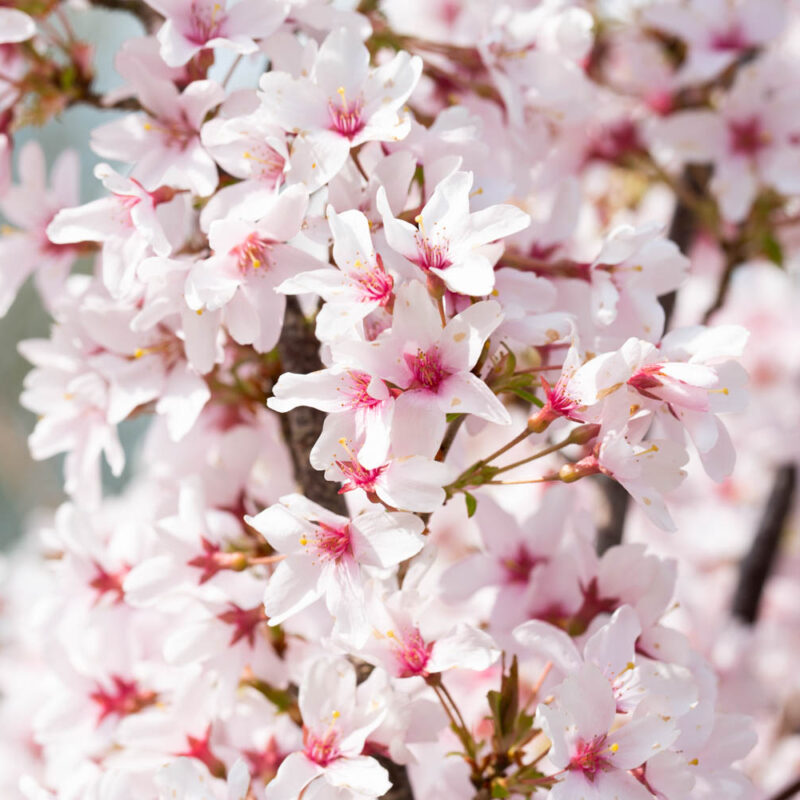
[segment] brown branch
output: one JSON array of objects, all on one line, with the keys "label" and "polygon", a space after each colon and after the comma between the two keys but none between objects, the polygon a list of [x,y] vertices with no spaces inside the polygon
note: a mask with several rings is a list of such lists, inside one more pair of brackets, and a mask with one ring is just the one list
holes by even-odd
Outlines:
[{"label": "brown branch", "polygon": [[398,764],[386,757],[377,755],[376,758],[383,767],[388,771],[390,780],[392,784],[392,788],[382,796],[382,800],[414,800],[413,790],[411,786],[406,767]]},{"label": "brown branch", "polygon": [[599,555],[603,555],[609,548],[621,544],[623,537],[626,518],[631,497],[621,484],[614,480],[604,477],[597,478],[602,481],[600,490],[605,504],[605,513],[604,518],[598,529],[596,548]]},{"label": "brown branch", "polygon": [[90,0],[91,4],[96,7],[104,8],[113,11],[124,11],[138,18],[144,27],[149,32],[154,32],[160,25],[164,19],[152,8],[146,3],[141,0]]},{"label": "brown branch", "polygon": [[[295,478],[303,495],[338,514],[347,515],[346,504],[335,483],[326,480],[323,473],[313,468],[309,461],[309,455],[322,430],[325,414],[315,409],[302,406],[280,415],[283,434],[291,456]],[[314,334],[313,327],[304,316],[296,298],[289,296],[287,301],[283,328],[278,349],[284,371],[305,374],[323,368],[319,355],[319,343]]]},{"label": "brown branch", "polygon": [[753,624],[757,620],[759,608],[764,589],[777,557],[778,548],[787,517],[791,509],[796,487],[797,470],[794,464],[785,464],[778,469],[754,539],[749,551],[740,564],[739,579],[733,601],[732,614],[747,624]]},{"label": "brown branch", "polygon": [[789,800],[797,795],[800,791],[800,778],[798,778],[776,795],[770,798],[770,800]]}]

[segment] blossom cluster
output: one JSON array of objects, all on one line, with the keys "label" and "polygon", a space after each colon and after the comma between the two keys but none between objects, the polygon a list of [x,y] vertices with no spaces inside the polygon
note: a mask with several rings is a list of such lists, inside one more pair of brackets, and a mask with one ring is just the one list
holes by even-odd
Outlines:
[{"label": "blossom cluster", "polygon": [[[800,16],[788,0],[711,0],[483,2],[412,0],[335,4],[322,0],[134,0],[126,5],[147,27],[115,56],[121,85],[102,97],[94,91],[90,48],[71,28],[89,4],[26,0],[0,10],[0,210],[10,226],[0,239],[0,313],[5,314],[30,275],[52,320],[49,336],[19,343],[31,366],[20,402],[38,417],[29,441],[33,459],[64,456],[64,501],[5,562],[0,660],[0,793],[11,800],[333,800],[548,797],[552,800],[745,800],[755,789],[737,765],[756,745],[752,708],[731,703],[720,658],[676,601],[682,575],[703,573],[703,559],[680,536],[705,491],[724,507],[748,406],[748,365],[759,401],[779,408],[800,367],[781,344],[781,326],[795,323],[785,263],[800,192],[800,108],[795,101]],[[19,129],[79,103],[107,109],[109,118],[91,132],[96,199],[81,203],[78,154],[61,152],[49,170],[38,142],[17,142]],[[135,457],[121,445],[120,426],[145,416],[150,424]],[[795,459],[786,421],[765,434],[781,465]],[[598,549],[599,506],[605,501],[620,530]],[[103,472],[120,476],[128,463],[134,473],[119,495],[103,491]],[[741,628],[731,645],[742,658],[755,634]],[[639,535],[621,541],[626,505]],[[772,299],[756,314],[753,297],[770,287]],[[748,327],[763,337],[754,356]]]}]

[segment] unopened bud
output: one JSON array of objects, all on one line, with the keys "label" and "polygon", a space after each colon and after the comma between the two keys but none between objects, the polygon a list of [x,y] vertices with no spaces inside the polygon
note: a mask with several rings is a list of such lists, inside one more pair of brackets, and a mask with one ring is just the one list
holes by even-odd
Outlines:
[{"label": "unopened bud", "polygon": [[239,572],[243,571],[248,568],[249,562],[247,555],[242,552],[238,552],[231,554],[230,565],[231,570]]},{"label": "unopened bud", "polygon": [[549,426],[559,415],[554,412],[548,404],[541,409],[529,418],[527,425],[528,430],[532,433],[543,433]]},{"label": "unopened bud", "polygon": [[574,482],[586,476],[598,473],[600,470],[598,462],[594,456],[591,456],[574,463],[563,465],[558,472],[558,476],[561,481],[568,483]]},{"label": "unopened bud", "polygon": [[588,443],[598,435],[601,425],[594,423],[589,423],[574,428],[567,439],[567,444],[572,444],[583,445]]}]

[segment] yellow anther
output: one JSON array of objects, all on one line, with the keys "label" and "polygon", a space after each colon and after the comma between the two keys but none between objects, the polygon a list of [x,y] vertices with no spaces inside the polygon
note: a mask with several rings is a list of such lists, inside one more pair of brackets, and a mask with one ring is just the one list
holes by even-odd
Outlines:
[{"label": "yellow anther", "polygon": [[203,312],[203,309],[198,309],[197,308],[196,313],[198,316],[202,316]]},{"label": "yellow anther", "polygon": [[612,753],[616,753],[619,749],[619,744],[615,742],[609,748]]},{"label": "yellow anther", "polygon": [[338,719],[341,715],[341,714],[338,710],[334,710],[332,713],[332,717],[334,720]]},{"label": "yellow anther", "polygon": [[144,355],[145,351],[141,348],[137,348],[134,353],[134,358],[139,359],[137,358],[141,358]]},{"label": "yellow anther", "polygon": [[694,758],[688,762],[689,764],[693,766],[697,766],[699,763],[699,762],[698,758]]},{"label": "yellow anther", "polygon": [[308,540],[305,536],[299,539],[300,543],[302,546],[306,546],[308,544]]}]

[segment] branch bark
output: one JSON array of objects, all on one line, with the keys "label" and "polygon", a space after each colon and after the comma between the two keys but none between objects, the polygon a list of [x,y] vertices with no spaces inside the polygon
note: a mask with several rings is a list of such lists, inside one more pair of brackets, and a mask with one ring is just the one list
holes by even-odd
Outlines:
[{"label": "branch bark", "polygon": [[800,793],[800,777],[776,795],[769,799],[771,800],[789,800]]},{"label": "branch bark", "polygon": [[[604,479],[601,486],[601,491],[606,507],[606,517],[599,526],[596,548],[599,555],[622,542],[627,512],[630,504],[630,497],[625,489],[616,481]],[[677,244],[682,253],[686,254],[691,247],[700,227],[694,208],[678,197],[668,234],[669,238]],[[690,166],[685,169],[680,179],[691,193],[701,195],[705,190],[709,177],[707,168],[699,166]],[[665,313],[664,329],[668,330],[675,306],[677,292],[673,291],[661,298],[661,303]]]},{"label": "branch bark", "polygon": [[[295,478],[303,495],[338,514],[347,515],[346,503],[336,484],[325,479],[323,473],[313,468],[309,461],[309,454],[321,432],[325,416],[323,412],[305,406],[301,406],[281,415],[280,419],[285,440],[290,452]],[[278,345],[278,350],[284,371],[305,374],[323,368],[319,355],[319,343],[309,322],[304,316],[296,298],[291,296],[287,300],[283,329]]]},{"label": "branch bark", "polygon": [[158,13],[146,3],[141,0],[90,0],[92,5],[98,7],[114,11],[124,11],[138,18],[148,32],[152,33],[158,28],[163,19]]},{"label": "branch bark", "polygon": [[734,597],[732,613],[746,624],[754,624],[758,617],[758,613],[765,586],[776,560],[779,543],[785,522],[791,509],[797,483],[797,467],[793,464],[785,464],[778,469],[758,528],[750,550],[741,563],[738,583]]}]

